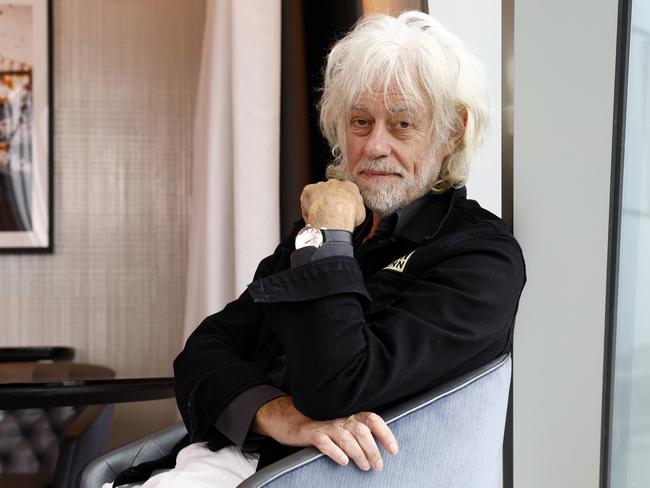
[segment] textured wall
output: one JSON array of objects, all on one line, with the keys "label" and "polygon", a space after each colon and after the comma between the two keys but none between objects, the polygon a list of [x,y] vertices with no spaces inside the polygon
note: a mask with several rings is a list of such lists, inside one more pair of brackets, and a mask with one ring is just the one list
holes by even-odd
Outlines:
[{"label": "textured wall", "polygon": [[[0,255],[0,345],[71,345],[77,349],[77,360],[112,366],[120,376],[170,376],[172,359],[180,348],[185,294],[186,253],[193,117],[198,78],[205,0],[54,0],[54,43],[55,253],[51,255]],[[173,400],[117,407],[113,443],[172,422],[176,418]]]}]

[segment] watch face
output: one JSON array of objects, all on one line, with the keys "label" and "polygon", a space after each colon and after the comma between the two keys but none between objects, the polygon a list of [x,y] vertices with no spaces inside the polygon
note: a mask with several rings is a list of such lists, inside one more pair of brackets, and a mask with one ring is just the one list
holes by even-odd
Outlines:
[{"label": "watch face", "polygon": [[300,230],[295,239],[295,248],[298,249],[308,246],[320,247],[323,241],[323,237],[321,231],[318,229],[307,224],[303,229]]}]

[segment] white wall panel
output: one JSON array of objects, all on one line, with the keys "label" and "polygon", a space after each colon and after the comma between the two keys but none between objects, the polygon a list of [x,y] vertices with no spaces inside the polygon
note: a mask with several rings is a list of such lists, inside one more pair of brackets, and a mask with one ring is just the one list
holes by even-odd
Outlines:
[{"label": "white wall panel", "polygon": [[618,0],[533,1],[515,0],[514,227],[527,261],[528,281],[519,309],[514,351],[514,488],[546,488],[551,487],[592,488],[599,486],[599,473],[606,278],[617,10]]}]

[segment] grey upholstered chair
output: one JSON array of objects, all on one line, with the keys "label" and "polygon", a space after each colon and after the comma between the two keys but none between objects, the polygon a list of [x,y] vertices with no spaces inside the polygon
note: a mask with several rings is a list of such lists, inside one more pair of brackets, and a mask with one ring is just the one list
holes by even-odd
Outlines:
[{"label": "grey upholstered chair", "polygon": [[[418,395],[386,411],[379,412],[390,426],[401,448],[395,457],[383,452],[384,468],[381,472],[363,472],[351,464],[344,467],[337,465],[312,448],[307,448],[262,469],[240,484],[238,488],[252,488],[305,487],[318,488],[347,486],[380,488],[395,487],[424,487],[487,488],[498,487],[500,480],[502,448],[511,372],[511,359],[505,354],[473,372],[462,376],[446,384]],[[135,464],[156,458],[167,452],[186,432],[181,423],[166,430],[127,445],[98,458],[86,467],[79,481],[78,488],[95,488],[114,479],[116,474]]]}]

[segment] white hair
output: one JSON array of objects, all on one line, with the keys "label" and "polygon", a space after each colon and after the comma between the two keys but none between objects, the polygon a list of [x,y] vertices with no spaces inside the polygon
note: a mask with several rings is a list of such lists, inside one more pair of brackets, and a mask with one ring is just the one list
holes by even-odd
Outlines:
[{"label": "white hair", "polygon": [[345,130],[351,107],[364,95],[383,96],[386,103],[389,92],[396,91],[413,102],[415,110],[425,114],[430,121],[431,143],[439,147],[447,147],[451,152],[442,162],[440,173],[431,190],[442,193],[452,187],[461,187],[468,178],[470,158],[481,142],[488,124],[488,105],[483,66],[479,60],[465,48],[462,42],[431,16],[418,11],[406,11],[397,18],[379,14],[363,17],[346,36],[335,44],[328,56],[320,105],[320,123],[322,131],[331,146],[334,160],[327,168],[327,177],[343,179],[346,171]]}]

